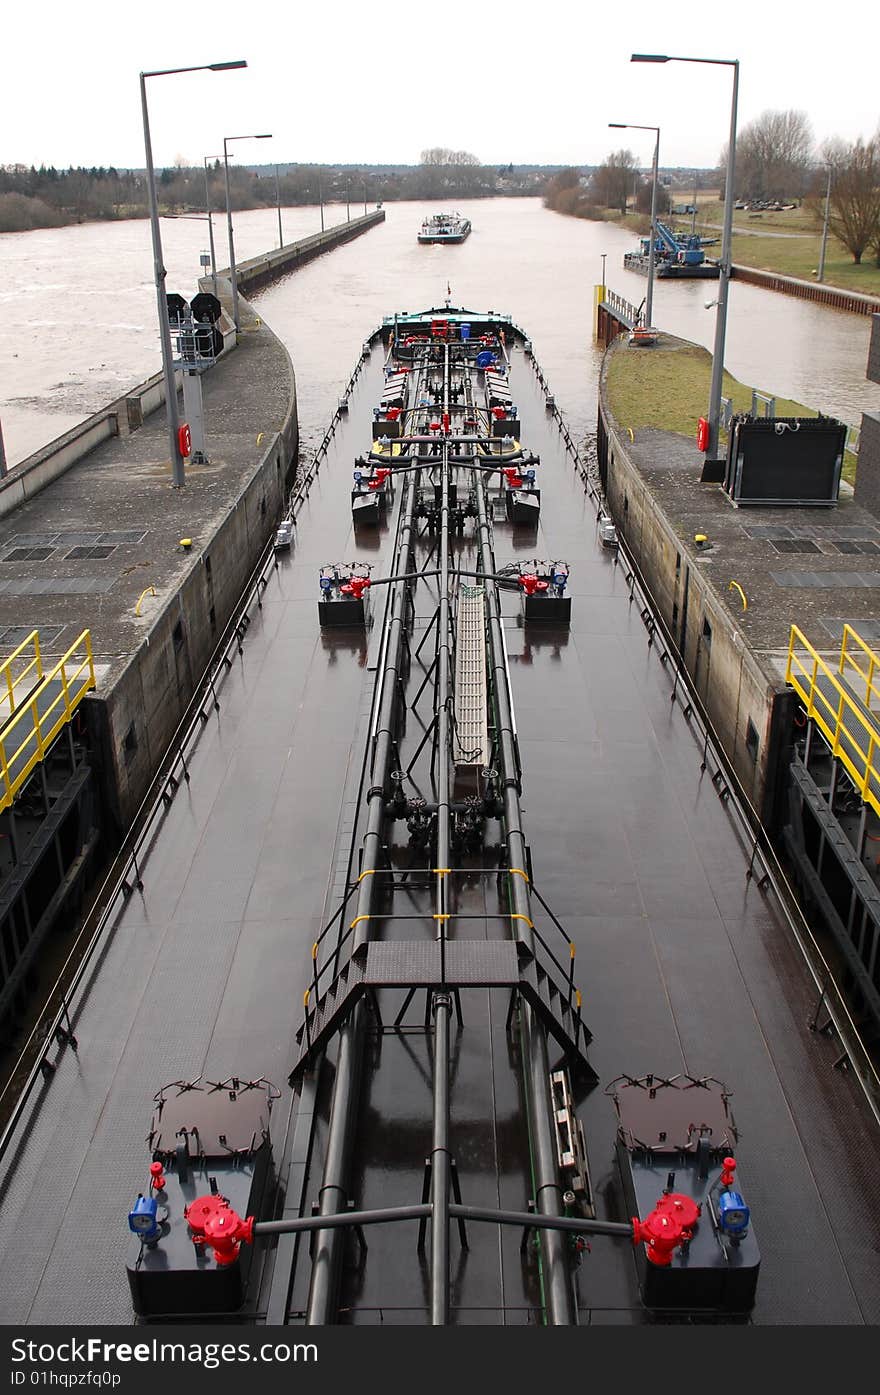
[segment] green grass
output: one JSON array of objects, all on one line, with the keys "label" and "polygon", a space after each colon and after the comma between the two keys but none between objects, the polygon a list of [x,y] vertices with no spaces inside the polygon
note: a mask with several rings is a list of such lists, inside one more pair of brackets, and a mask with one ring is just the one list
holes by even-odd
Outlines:
[{"label": "green grass", "polygon": [[[651,349],[626,347],[612,355],[607,378],[607,400],[615,420],[625,430],[653,427],[674,432],[695,440],[698,420],[707,410],[711,381],[711,354],[701,347],[662,335],[657,345]],[[750,412],[752,387],[741,383],[725,371],[721,394],[732,399],[735,412]],[[795,401],[776,397],[776,416],[817,416],[817,410]],[[844,478],[852,485],[855,478],[855,456],[847,451],[843,471]],[[726,442],[726,432],[722,431],[722,441]]]}]

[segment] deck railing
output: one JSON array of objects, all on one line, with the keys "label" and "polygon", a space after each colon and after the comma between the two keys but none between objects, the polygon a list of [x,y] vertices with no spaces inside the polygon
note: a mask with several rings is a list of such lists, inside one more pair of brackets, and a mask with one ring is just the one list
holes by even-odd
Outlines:
[{"label": "deck railing", "polygon": [[[874,681],[874,674],[880,661],[849,625],[845,625],[839,665],[836,673],[823,659],[797,626],[792,625],[785,679],[796,691],[803,702],[807,717],[815,722],[827,740],[832,756],[841,761],[863,801],[880,815],[880,743],[877,723],[870,719],[871,697],[880,705],[880,689]],[[851,672],[864,682],[865,699],[863,707],[850,690],[858,685],[849,677]]]},{"label": "deck railing", "polygon": [[[85,630],[24,701],[18,705],[0,731],[0,812],[9,807],[16,795],[37,765],[44,759],[50,745],[64,725],[68,723],[85,695],[96,686],[89,630]],[[30,662],[39,666],[38,640],[34,631],[26,642],[35,641],[35,658]]]},{"label": "deck railing", "polygon": [[[0,666],[0,726],[15,712],[24,696],[44,677],[38,632],[36,628],[18,645]],[[5,710],[8,704],[8,714]]]}]

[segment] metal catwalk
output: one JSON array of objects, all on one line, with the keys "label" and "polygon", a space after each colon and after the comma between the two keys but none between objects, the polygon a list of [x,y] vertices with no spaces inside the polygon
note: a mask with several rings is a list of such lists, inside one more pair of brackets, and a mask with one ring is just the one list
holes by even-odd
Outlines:
[{"label": "metal catwalk", "polygon": [[[370,448],[375,408],[389,391],[383,346],[375,344],[299,513],[292,548],[269,583],[164,822],[74,1010],[77,1043],[29,1106],[3,1164],[0,1216],[0,1316],[5,1323],[131,1323],[126,1216],[145,1176],[154,1094],[172,1080],[270,1079],[282,1090],[272,1112],[273,1147],[290,1215],[417,1206],[427,1196],[432,1212],[365,1229],[366,1252],[350,1229],[274,1240],[243,1317],[252,1322],[643,1323],[632,1244],[610,1233],[575,1254],[557,1232],[522,1246],[522,1229],[467,1222],[463,1238],[454,1206],[515,1213],[559,1207],[539,1099],[567,1032],[583,1059],[571,1071],[589,1152],[596,1216],[612,1228],[629,1220],[614,1166],[615,1110],[601,1087],[621,1073],[718,1077],[730,1086],[740,1138],[736,1156],[763,1252],[754,1322],[858,1325],[880,1319],[874,1181],[880,1156],[871,1118],[830,1041],[809,1031],[813,986],[782,919],[755,880],[678,702],[615,556],[598,545],[596,518],[529,356],[511,342],[505,352],[523,442],[540,458],[540,522],[522,528],[506,519],[496,484],[463,487],[464,468],[436,436],[436,524],[419,517],[415,484],[402,470],[374,528],[352,524],[352,464]],[[494,742],[507,746],[488,794],[505,812],[475,827],[472,781],[483,760],[483,732],[459,724],[466,703],[448,647],[464,648],[461,587],[484,588],[490,664],[509,669],[512,711],[493,710]],[[552,910],[572,944],[584,1031],[520,994],[513,1024],[505,952],[518,939],[528,959],[531,927],[553,945]],[[343,561],[371,565],[374,581],[420,569],[421,583],[369,587],[374,624],[364,631],[318,625],[318,572]],[[308,1047],[325,987],[363,942],[362,966],[376,944],[410,957],[406,972],[385,961],[326,1042],[327,1065],[316,1075]],[[536,558],[566,560],[570,625],[523,623],[523,591],[486,580]],[[393,732],[373,703],[376,678],[399,639],[406,726]],[[399,794],[364,799],[364,753],[385,741]],[[438,989],[434,966],[412,969],[415,943],[447,959]],[[321,931],[330,923],[354,930],[344,945]],[[474,504],[456,527],[444,527],[464,498]],[[387,984],[419,981],[414,998]],[[326,980],[315,980],[331,946]]]}]

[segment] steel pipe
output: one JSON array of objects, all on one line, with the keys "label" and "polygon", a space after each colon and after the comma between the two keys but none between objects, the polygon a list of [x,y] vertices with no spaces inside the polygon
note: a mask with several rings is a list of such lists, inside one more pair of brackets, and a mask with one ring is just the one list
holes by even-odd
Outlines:
[{"label": "steel pipe", "polygon": [[[530,1005],[521,1001],[520,1013],[521,1049],[532,1152],[536,1209],[545,1216],[560,1217],[564,1208],[556,1160],[555,1137],[548,1087],[549,1065],[546,1036]],[[520,774],[497,590],[492,584],[486,588],[489,645],[497,719],[496,745],[500,755],[504,808],[504,820],[509,866],[523,868],[527,861],[519,798]],[[567,1250],[560,1234],[550,1230],[542,1241],[544,1261],[544,1296],[549,1325],[575,1325],[576,1311]],[[532,918],[528,886],[524,878],[514,877],[510,892],[516,920],[516,939],[532,952],[535,943],[530,928]],[[484,491],[477,482],[479,565],[485,573],[495,573],[496,567]]]},{"label": "steel pipe", "polygon": [[[376,871],[381,864],[386,787],[392,762],[394,715],[398,699],[398,683],[406,626],[407,582],[400,581],[392,594],[386,625],[387,640],[378,707],[378,717],[370,776],[367,827],[364,837],[362,871]],[[320,1200],[321,1216],[337,1215],[347,1205],[357,1089],[365,1033],[366,1007],[361,1001],[341,1031]],[[306,1321],[311,1325],[325,1325],[333,1321],[343,1244],[334,1223],[316,1234]],[[410,571],[416,490],[409,484],[401,503],[401,518],[395,570]],[[370,939],[370,922],[376,894],[376,876],[364,876],[360,883],[356,909],[357,922],[352,952]]]}]

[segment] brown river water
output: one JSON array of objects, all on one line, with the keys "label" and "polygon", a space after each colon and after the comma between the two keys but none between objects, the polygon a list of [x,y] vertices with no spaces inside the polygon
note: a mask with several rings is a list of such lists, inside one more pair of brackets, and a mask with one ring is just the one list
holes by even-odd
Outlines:
[{"label": "brown river water", "polygon": [[[622,269],[623,253],[635,247],[635,236],[615,225],[587,222],[554,214],[533,198],[465,201],[456,206],[473,221],[473,234],[460,246],[420,246],[415,239],[423,216],[438,207],[409,202],[386,205],[386,223],[256,294],[254,303],[291,351],[296,370],[303,444],[318,442],[366,337],[385,314],[443,304],[449,293],[454,304],[509,313],[530,334],[538,358],[576,439],[595,426],[597,372],[602,355],[592,341],[593,285],[600,280],[604,252],[608,285],[637,305],[645,295],[646,278]],[[10,466],[20,461],[160,368],[149,224],[140,220],[0,235],[0,417]],[[865,381],[870,320],[733,282],[728,320],[726,366],[737,378],[769,392],[798,400],[858,426],[863,409],[880,410],[880,388]],[[659,327],[712,348],[715,282],[656,282],[654,320]],[[209,244],[205,220],[178,218],[161,221],[168,290],[192,296],[200,273],[199,254]],[[235,214],[235,245],[239,262],[277,246],[277,211],[264,209]],[[285,242],[320,230],[318,208],[283,209]],[[214,231],[219,265],[228,262],[225,215],[215,214]],[[345,205],[325,208],[326,227],[345,220]],[[352,217],[364,206],[351,203]]]}]

